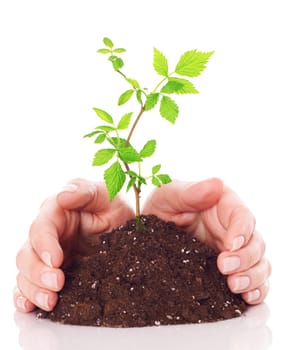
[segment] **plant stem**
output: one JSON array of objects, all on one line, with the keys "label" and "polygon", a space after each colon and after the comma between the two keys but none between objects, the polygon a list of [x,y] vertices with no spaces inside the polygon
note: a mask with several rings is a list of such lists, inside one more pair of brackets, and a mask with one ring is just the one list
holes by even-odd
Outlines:
[{"label": "plant stem", "polygon": [[145,110],[143,105],[142,107],[141,105],[141,109],[136,119],[135,120],[129,133],[126,141],[126,146],[128,146],[130,142],[130,140],[135,129],[141,117]]},{"label": "plant stem", "polygon": [[[140,192],[141,192],[139,188],[138,188],[135,183],[133,186],[135,198],[135,214],[136,218],[139,218],[140,216]],[[130,171],[130,168],[128,164],[124,162],[123,163],[127,171]]]},{"label": "plant stem", "polygon": [[[133,186],[135,197],[135,201],[136,217],[140,217],[140,194],[141,192],[140,187],[139,189],[135,183]],[[142,105],[139,113],[133,124],[131,129],[128,135],[126,142],[126,147],[128,146],[133,133],[141,117],[145,110],[143,105]],[[128,164],[124,164],[128,172],[129,168]]]}]

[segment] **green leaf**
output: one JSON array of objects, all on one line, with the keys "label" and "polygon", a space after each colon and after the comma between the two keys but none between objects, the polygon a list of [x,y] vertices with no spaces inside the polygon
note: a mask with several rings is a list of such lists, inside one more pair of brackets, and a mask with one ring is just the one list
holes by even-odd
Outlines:
[{"label": "green leaf", "polygon": [[140,86],[137,80],[129,78],[126,78],[126,80],[134,87],[132,88],[138,89]]},{"label": "green leaf", "polygon": [[130,179],[127,186],[126,191],[127,193],[131,188],[136,182],[137,178],[135,177],[134,177],[130,178]]},{"label": "green leaf", "polygon": [[159,179],[155,176],[153,176],[151,180],[152,184],[157,187],[160,187],[161,185],[161,183]]},{"label": "green leaf", "polygon": [[117,137],[112,137],[108,139],[109,143],[111,143],[116,149],[120,149],[121,148],[126,147],[126,139],[121,138]]},{"label": "green leaf", "polygon": [[105,125],[100,125],[102,126],[97,126],[96,129],[101,130],[107,133],[113,131],[117,130],[113,127]]},{"label": "green leaf", "polygon": [[144,177],[140,176],[139,175],[137,179],[138,181],[138,186],[137,184],[138,189],[140,189],[142,185],[143,184],[147,184],[146,179]]},{"label": "green leaf", "polygon": [[92,132],[87,134],[83,136],[83,138],[87,138],[88,137],[89,138],[95,136],[95,135],[100,133],[103,131],[94,130],[96,131],[92,131]]},{"label": "green leaf", "polygon": [[158,102],[160,94],[158,93],[151,93],[147,96],[144,107],[146,111],[150,110],[155,107]]},{"label": "green leaf", "polygon": [[152,174],[154,175],[160,171],[161,167],[161,165],[159,164],[152,167]]},{"label": "green leaf", "polygon": [[169,175],[167,174],[161,174],[157,175],[157,176],[159,180],[160,180],[162,184],[167,184],[171,182],[172,181]]},{"label": "green leaf", "polygon": [[191,82],[185,79],[175,78],[169,78],[169,80],[167,84],[162,87],[161,92],[164,93],[170,94],[174,93],[179,94],[185,94],[190,93],[194,94],[199,92],[198,91]]},{"label": "green leaf", "polygon": [[100,118],[110,124],[113,124],[113,118],[105,111],[97,108],[93,108],[93,109]]},{"label": "green leaf", "polygon": [[131,118],[133,114],[131,111],[130,113],[128,113],[124,115],[123,115],[118,124],[117,127],[118,130],[124,130],[128,128],[129,124],[130,124]]},{"label": "green leaf", "polygon": [[153,66],[156,72],[160,75],[167,77],[168,75],[168,62],[166,58],[160,51],[155,48],[154,49],[154,53]]},{"label": "green leaf", "polygon": [[160,113],[163,118],[174,124],[178,116],[179,110],[178,106],[177,105],[171,98],[167,96],[163,96],[160,105]]},{"label": "green leaf", "polygon": [[118,100],[118,104],[119,106],[125,104],[132,96],[134,92],[134,90],[132,89],[126,91],[122,94],[121,95]]},{"label": "green leaf", "polygon": [[104,48],[102,48],[97,51],[99,53],[106,54],[111,53],[111,50]]},{"label": "green leaf", "polygon": [[117,48],[112,51],[116,53],[122,53],[127,51],[123,48]]},{"label": "green leaf", "polygon": [[214,52],[215,51],[209,52],[201,52],[196,50],[192,50],[186,52],[181,56],[179,61],[176,66],[175,71],[177,74],[190,77],[195,77],[199,76],[206,67],[206,65],[210,57]]},{"label": "green leaf", "polygon": [[141,96],[142,98],[142,93],[144,92],[140,89],[136,91],[136,96],[137,100],[141,106],[143,104],[142,100]]},{"label": "green leaf", "polygon": [[106,164],[113,156],[115,154],[116,150],[114,149],[102,149],[98,151],[97,151],[94,157],[93,163],[91,163],[95,166],[98,166]]},{"label": "green leaf", "polygon": [[127,174],[131,177],[136,177],[137,179],[138,175],[136,172],[135,172],[131,170],[127,170],[129,171],[126,171],[126,175]]},{"label": "green leaf", "polygon": [[113,68],[117,71],[118,70],[124,66],[124,63],[122,59],[121,58],[114,55],[113,55],[109,57],[109,59],[112,63],[113,64]]},{"label": "green leaf", "polygon": [[121,190],[124,184],[126,179],[126,175],[118,161],[117,161],[111,165],[104,173],[104,178],[105,182],[109,195],[110,201],[112,201],[120,190]]},{"label": "green leaf", "polygon": [[141,160],[140,156],[136,150],[130,145],[127,146],[119,148],[118,153],[120,157],[120,159],[126,163],[130,163],[137,162]]},{"label": "green leaf", "polygon": [[154,140],[149,140],[144,146],[140,152],[140,157],[143,158],[150,157],[155,152],[156,146],[156,141]]},{"label": "green leaf", "polygon": [[113,43],[109,38],[105,37],[103,39],[103,43],[108,47],[112,49],[114,45]]},{"label": "green leaf", "polygon": [[104,133],[101,134],[100,133],[97,137],[94,142],[97,144],[100,144],[104,142],[106,138],[106,134]]}]

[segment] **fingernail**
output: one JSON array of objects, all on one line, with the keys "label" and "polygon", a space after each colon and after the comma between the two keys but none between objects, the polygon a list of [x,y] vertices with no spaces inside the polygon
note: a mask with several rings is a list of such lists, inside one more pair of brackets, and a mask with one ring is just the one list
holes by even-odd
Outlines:
[{"label": "fingernail", "polygon": [[233,291],[241,291],[247,288],[250,284],[250,278],[247,276],[241,276],[234,279]]},{"label": "fingernail", "polygon": [[242,235],[238,236],[235,238],[234,239],[232,245],[231,251],[234,251],[240,249],[243,245],[245,241],[245,240],[244,236],[240,236]]},{"label": "fingernail", "polygon": [[247,293],[247,301],[250,302],[254,301],[260,298],[261,294],[262,293],[258,290],[260,289],[256,289]]},{"label": "fingernail", "polygon": [[51,256],[49,252],[45,251],[44,250],[41,254],[41,258],[42,260],[47,266],[52,267],[53,267],[51,260]]},{"label": "fingernail", "polygon": [[35,300],[38,305],[39,306],[44,309],[47,310],[49,310],[50,306],[49,308],[48,298],[48,294],[41,292],[37,292],[35,295]]},{"label": "fingernail", "polygon": [[43,272],[41,275],[41,280],[42,282],[47,288],[54,289],[56,290],[58,287],[57,275],[53,272],[49,272]]},{"label": "fingernail", "polygon": [[63,185],[61,192],[76,192],[78,188],[78,186],[76,184],[70,183],[68,185],[67,183],[64,187]]},{"label": "fingernail", "polygon": [[223,273],[228,273],[234,271],[240,267],[240,258],[237,256],[230,256],[232,257],[228,257],[223,260]]},{"label": "fingernail", "polygon": [[23,310],[26,310],[26,303],[27,299],[23,296],[19,296],[16,301],[16,303],[18,307],[19,308]]}]

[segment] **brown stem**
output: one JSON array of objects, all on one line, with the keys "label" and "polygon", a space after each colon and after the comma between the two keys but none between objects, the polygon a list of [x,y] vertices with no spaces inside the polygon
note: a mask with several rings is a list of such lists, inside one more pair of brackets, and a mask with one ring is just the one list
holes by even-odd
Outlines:
[{"label": "brown stem", "polygon": [[141,105],[141,109],[137,117],[134,122],[130,131],[128,137],[126,141],[126,148],[129,145],[130,141],[130,140],[135,129],[141,117],[145,110],[143,105],[142,107]]},{"label": "brown stem", "polygon": [[[135,129],[141,117],[145,110],[143,105],[141,105],[141,108],[139,113],[133,124],[131,129],[128,135],[125,146],[128,147],[130,140]],[[137,218],[140,217],[140,189],[134,183],[133,187],[135,196],[135,200],[136,216]],[[121,75],[127,80],[127,78],[125,74],[119,70],[116,71]],[[130,169],[129,165],[128,164],[124,162],[125,167],[128,172]]]}]

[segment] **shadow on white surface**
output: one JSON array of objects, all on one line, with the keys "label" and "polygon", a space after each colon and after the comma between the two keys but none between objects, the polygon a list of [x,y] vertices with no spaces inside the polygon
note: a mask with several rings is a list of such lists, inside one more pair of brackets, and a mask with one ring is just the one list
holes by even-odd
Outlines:
[{"label": "shadow on white surface", "polygon": [[19,329],[19,343],[22,349],[27,350],[61,350],[65,349],[70,350],[77,350],[80,346],[84,350],[97,349],[101,350],[114,349],[118,348],[123,350],[128,349],[132,350],[145,349],[159,349],[163,350],[168,349],[196,349],[237,350],[250,349],[261,350],[268,349],[271,344],[272,340],[271,330],[266,324],[269,317],[269,307],[264,303],[264,304],[250,308],[244,316],[230,320],[212,323],[171,326],[120,329],[62,325],[46,320],[40,320],[36,318],[34,314],[27,314],[15,313],[15,322]]}]

